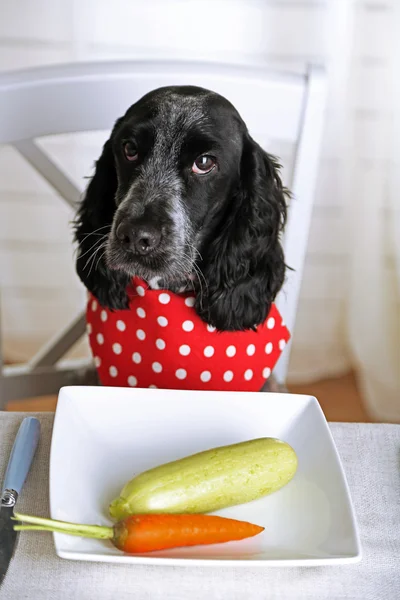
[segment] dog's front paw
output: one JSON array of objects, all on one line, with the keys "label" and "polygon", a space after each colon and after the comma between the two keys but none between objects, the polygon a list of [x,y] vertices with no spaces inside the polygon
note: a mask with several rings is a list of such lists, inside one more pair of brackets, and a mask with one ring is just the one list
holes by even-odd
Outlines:
[{"label": "dog's front paw", "polygon": [[129,299],[127,295],[127,288],[132,278],[120,271],[112,271],[102,264],[99,264],[95,273],[87,274],[84,270],[82,271],[79,259],[77,262],[77,271],[78,275],[85,286],[91,294],[96,297],[101,306],[114,310],[128,309],[129,305]]},{"label": "dog's front paw", "polygon": [[250,296],[247,296],[238,289],[228,289],[223,291],[219,290],[213,292],[209,290],[207,294],[198,294],[195,303],[195,310],[202,320],[214,327],[219,331],[236,331],[255,330],[258,325],[264,322],[270,307],[267,301],[263,304]]},{"label": "dog's front paw", "polygon": [[109,278],[105,278],[103,282],[97,280],[93,290],[90,290],[97,299],[101,306],[114,310],[125,310],[129,308],[129,299],[126,290],[131,278],[121,276],[116,278],[114,274]]}]

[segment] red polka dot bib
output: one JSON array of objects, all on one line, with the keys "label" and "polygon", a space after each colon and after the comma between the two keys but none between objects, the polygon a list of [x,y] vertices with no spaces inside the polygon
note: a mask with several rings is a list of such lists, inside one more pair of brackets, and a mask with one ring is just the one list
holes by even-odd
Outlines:
[{"label": "red polka dot bib", "polygon": [[254,331],[232,332],[219,332],[202,321],[193,308],[195,299],[192,293],[177,294],[163,290],[151,290],[141,279],[135,278],[131,287],[127,290],[129,298],[129,310],[114,311],[101,307],[96,299],[90,294],[87,306],[87,317],[89,340],[100,381],[103,385],[120,386],[154,387],[169,389],[252,391],[259,391],[269,376],[290,336],[275,305],[272,305],[268,318]]}]

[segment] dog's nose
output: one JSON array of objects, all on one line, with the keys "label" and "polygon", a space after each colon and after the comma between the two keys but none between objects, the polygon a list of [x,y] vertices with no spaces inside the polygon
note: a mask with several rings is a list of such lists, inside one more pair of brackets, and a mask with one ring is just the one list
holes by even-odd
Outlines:
[{"label": "dog's nose", "polygon": [[149,225],[133,225],[126,222],[121,222],[116,229],[116,235],[118,239],[125,248],[142,255],[147,255],[156,249],[161,240],[161,232],[153,226]]}]

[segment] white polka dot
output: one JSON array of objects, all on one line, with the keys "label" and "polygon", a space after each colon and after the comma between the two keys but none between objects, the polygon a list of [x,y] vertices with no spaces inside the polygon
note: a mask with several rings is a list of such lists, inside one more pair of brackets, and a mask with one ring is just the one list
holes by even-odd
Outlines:
[{"label": "white polka dot", "polygon": [[142,358],[140,353],[136,352],[132,354],[132,359],[134,363],[139,364],[141,362]]},{"label": "white polka dot", "polygon": [[152,384],[148,386],[150,389],[157,389],[157,386],[153,384]]},{"label": "white polka dot", "polygon": [[193,321],[187,320],[183,322],[182,326],[183,330],[187,332],[191,332],[194,328],[194,323],[192,322]]},{"label": "white polka dot", "polygon": [[117,377],[118,373],[118,371],[116,367],[114,366],[110,366],[109,371],[110,376],[113,377]]},{"label": "white polka dot", "polygon": [[157,373],[161,373],[162,371],[162,365],[158,362],[154,362],[153,364],[152,362],[152,367],[153,371]]},{"label": "white polka dot", "polygon": [[107,320],[108,316],[106,311],[104,310],[102,310],[101,313],[101,319],[104,323]]},{"label": "white polka dot", "polygon": [[98,306],[98,304],[96,300],[93,300],[91,304],[91,309],[94,313],[97,310]]},{"label": "white polka dot", "polygon": [[244,377],[246,381],[250,381],[252,379],[253,375],[253,371],[251,369],[247,369],[244,374]]},{"label": "white polka dot", "polygon": [[286,341],[283,339],[282,338],[279,342],[279,346],[280,350],[283,350],[284,349],[286,345]]},{"label": "white polka dot", "polygon": [[186,345],[181,345],[179,349],[179,353],[184,356],[186,356],[190,354],[191,350],[190,346]]},{"label": "white polka dot", "polygon": [[163,350],[165,349],[166,345],[165,341],[162,339],[157,339],[156,341],[156,345],[158,349]]},{"label": "white polka dot", "polygon": [[269,329],[273,329],[275,326],[275,319],[273,317],[269,317],[267,321],[267,328]]},{"label": "white polka dot", "polygon": [[137,286],[136,289],[136,291],[138,295],[143,297],[145,294],[145,288],[144,290],[143,286]]},{"label": "white polka dot", "polygon": [[213,346],[207,346],[204,350],[204,355],[207,357],[211,357],[213,356],[215,351]]},{"label": "white polka dot", "polygon": [[193,307],[195,303],[195,298],[193,297],[187,297],[185,300],[185,305],[189,307]]},{"label": "white polka dot", "polygon": [[104,338],[103,334],[99,333],[98,333],[96,337],[97,342],[100,346],[101,345],[104,343]]},{"label": "white polka dot", "polygon": [[87,323],[87,327],[86,327],[88,335],[91,335],[93,331],[93,329],[91,323]]},{"label": "white polka dot", "polygon": [[235,356],[236,352],[236,347],[232,345],[229,345],[226,350],[226,354],[228,357],[232,357]]},{"label": "white polka dot", "polygon": [[97,369],[98,368],[99,368],[101,364],[101,359],[97,356],[95,356],[94,359],[94,363]]},{"label": "white polka dot", "polygon": [[207,325],[207,330],[212,333],[213,332],[217,329],[215,327],[211,325]]},{"label": "white polka dot", "polygon": [[159,316],[157,319],[158,324],[163,327],[166,327],[168,325],[168,321],[166,317],[162,316]]},{"label": "white polka dot", "polygon": [[140,329],[136,331],[136,335],[139,340],[143,341],[146,337],[146,335],[144,331]]},{"label": "white polka dot", "polygon": [[269,377],[271,374],[271,369],[269,367],[265,367],[263,370],[262,374],[265,379],[269,378]]},{"label": "white polka dot", "polygon": [[169,303],[171,298],[169,294],[167,293],[161,293],[158,298],[160,303],[163,304],[167,304]]},{"label": "white polka dot", "polygon": [[273,349],[273,345],[272,342],[268,342],[265,347],[265,353],[267,354],[271,354]]},{"label": "white polka dot", "polygon": [[114,353],[118,355],[122,353],[122,348],[121,344],[117,343],[114,343],[112,347]]},{"label": "white polka dot", "polygon": [[175,374],[178,379],[182,380],[186,378],[187,374],[187,373],[185,369],[178,369]]},{"label": "white polka dot", "polygon": [[125,331],[126,327],[126,325],[124,321],[120,320],[118,320],[116,324],[117,329],[120,331]]},{"label": "white polka dot", "polygon": [[200,376],[201,381],[203,382],[207,382],[211,380],[211,372],[207,371],[203,371]]},{"label": "white polka dot", "polygon": [[253,356],[256,350],[256,348],[254,344],[251,344],[247,347],[246,352],[248,356]]},{"label": "white polka dot", "polygon": [[231,371],[226,371],[223,376],[224,381],[228,382],[232,381],[233,377],[234,377],[234,373]]},{"label": "white polka dot", "polygon": [[144,318],[146,317],[146,313],[144,309],[140,307],[136,310],[138,316],[143,319]]},{"label": "white polka dot", "polygon": [[135,376],[129,376],[127,381],[128,381],[129,386],[134,387],[137,385],[137,380]]}]

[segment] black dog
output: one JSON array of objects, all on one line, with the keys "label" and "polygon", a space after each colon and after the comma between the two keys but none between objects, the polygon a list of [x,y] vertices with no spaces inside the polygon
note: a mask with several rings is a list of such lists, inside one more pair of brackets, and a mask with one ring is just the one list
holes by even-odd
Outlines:
[{"label": "black dog", "polygon": [[286,268],[279,237],[287,219],[286,192],[278,173],[279,165],[251,137],[240,115],[227,100],[215,93],[196,87],[165,87],[149,93],[135,104],[117,121],[96,165],[96,170],[78,213],[76,224],[76,239],[79,243],[77,271],[84,284],[104,306],[115,309],[128,308],[126,289],[133,275],[146,280],[151,287],[180,291],[193,286],[196,290],[196,311],[204,321],[220,330],[239,330],[252,329],[265,320],[271,305],[282,286]]}]

